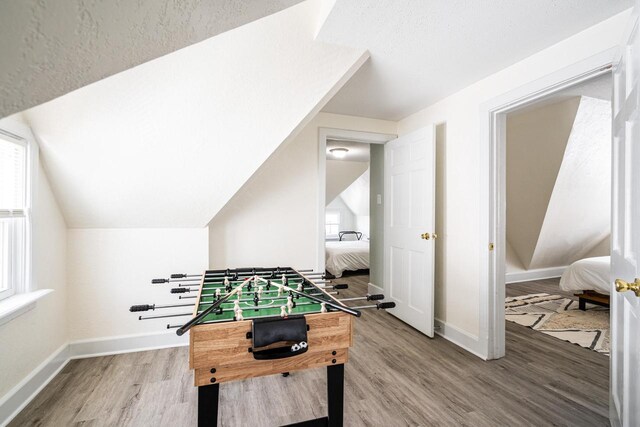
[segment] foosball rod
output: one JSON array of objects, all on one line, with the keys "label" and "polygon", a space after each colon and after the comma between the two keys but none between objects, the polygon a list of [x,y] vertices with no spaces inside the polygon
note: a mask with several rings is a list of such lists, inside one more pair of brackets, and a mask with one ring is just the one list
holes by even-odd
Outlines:
[{"label": "foosball rod", "polygon": [[[315,272],[311,269],[296,270],[292,268],[280,269],[269,269],[259,268],[257,269],[243,269],[239,271],[237,270],[229,270],[217,272],[206,272],[205,277],[217,278],[222,277],[230,277],[234,275],[241,276],[249,276],[265,274],[284,274],[291,275],[301,273],[306,273],[310,275],[319,274],[324,274],[324,272]],[[184,277],[188,276],[195,277],[202,277],[202,274],[198,275],[193,275],[173,274],[174,278]]]},{"label": "foosball rod", "polygon": [[[378,310],[383,309],[388,309],[396,307],[394,302],[384,302],[373,305],[370,305],[358,307],[353,307],[359,309],[370,309],[374,308]],[[202,322],[199,324],[211,324],[229,321],[232,319],[221,319],[217,320]],[[276,317],[278,316],[268,315],[266,316],[249,316],[244,320],[250,320],[262,318]],[[181,325],[175,325],[167,324],[167,329],[181,328]],[[314,314],[323,313],[320,311],[313,311],[311,312],[305,312],[304,315],[310,314]],[[250,311],[250,309],[247,310]]]},{"label": "foosball rod", "polygon": [[[205,282],[207,278],[215,280],[218,279],[223,279],[226,277],[232,277],[233,275],[242,276],[254,276],[257,274],[281,274],[275,270],[255,271],[248,270],[246,271],[235,272],[230,275],[226,272],[220,273],[213,273],[205,274]],[[184,281],[196,281],[202,279],[202,274],[195,274],[175,273],[170,275],[168,279],[152,279],[151,283],[155,284]],[[325,273],[321,272],[315,272],[311,269],[301,270],[288,269],[286,270],[282,270],[282,274],[289,276],[300,276],[296,273],[307,273],[304,275],[308,277],[315,276],[324,276]]]},{"label": "foosball rod", "polygon": [[230,292],[225,296],[213,303],[210,307],[206,309],[186,323],[180,328],[176,332],[178,336],[181,336],[187,331],[194,325],[202,321],[206,316],[223,303],[232,297],[236,293],[251,279],[249,278],[239,285],[231,292]]},{"label": "foosball rod", "polygon": [[[327,294],[332,295],[339,295],[339,293],[338,291],[332,292],[326,292],[326,291],[322,293],[314,293],[309,295],[320,296]],[[180,299],[195,299],[199,297],[195,296],[185,296],[181,295],[177,298]],[[211,297],[211,295],[204,295],[201,297]]]},{"label": "foosball rod", "polygon": [[365,301],[383,300],[385,295],[381,294],[374,294],[372,295],[368,295],[360,297],[342,298],[338,300],[341,302],[356,301],[367,300]]},{"label": "foosball rod", "polygon": [[[134,305],[130,307],[129,312],[138,312],[155,311],[156,309],[160,309],[182,307],[194,307],[196,303],[187,303],[185,304],[174,304],[164,305],[148,304]],[[272,297],[262,298],[258,301],[267,301],[286,300],[288,296]],[[254,298],[244,298],[246,299],[234,300],[235,301],[243,302],[245,303],[254,301]],[[209,302],[200,302],[199,306],[200,305],[209,305],[214,303],[215,301]],[[233,302],[226,302],[226,304],[230,304]]]},{"label": "foosball rod", "polygon": [[184,304],[170,304],[162,305],[150,304],[134,305],[130,307],[129,311],[132,312],[148,311],[151,310],[170,308],[183,307],[192,306],[195,304],[188,303]]},{"label": "foosball rod", "polygon": [[[224,286],[205,286],[208,285],[216,285],[220,284],[221,285],[225,282],[204,282],[204,289],[209,289],[224,288]],[[316,285],[320,284],[320,285],[333,282],[330,280],[320,280],[311,282]],[[184,284],[180,283],[177,287],[200,287],[200,284]],[[234,283],[239,283],[243,282],[239,280],[237,281],[229,281],[229,284],[233,286]],[[292,280],[291,285],[296,285],[302,282],[296,282]],[[301,283],[308,283],[307,279]],[[277,280],[276,278],[272,280]]]},{"label": "foosball rod", "polygon": [[[336,309],[347,313],[357,317],[361,317],[361,313],[356,309],[351,308],[337,304],[331,301],[326,300],[322,300],[322,299],[311,295],[302,293],[287,286],[275,283],[271,283],[274,285],[279,287],[283,287],[285,290],[301,296],[309,298],[319,303],[323,303]],[[265,282],[267,280],[259,279]]]},{"label": "foosball rod", "polygon": [[395,302],[381,302],[383,303],[371,304],[373,305],[367,305],[354,307],[352,308],[360,310],[376,308],[377,310],[384,309],[388,309],[395,308],[396,305]]},{"label": "foosball rod", "polygon": [[[272,300],[285,298],[289,296],[287,290],[284,296],[282,293],[277,296],[270,295],[260,296],[257,298],[260,300]],[[206,304],[203,299],[206,298],[219,298],[214,294],[206,294],[200,296],[203,304]],[[184,293],[191,290],[189,290],[182,288],[174,288],[172,293]],[[334,294],[338,294],[338,292],[333,293],[325,292],[319,292],[315,293],[304,294],[306,295],[321,296],[326,294],[324,293]],[[254,301],[254,298],[251,297],[247,298],[241,298],[237,301]],[[263,291],[263,294],[267,294],[276,293],[278,290],[272,290],[268,291]],[[248,291],[246,295],[257,294],[252,291]],[[194,296],[190,298],[198,298]],[[180,299],[186,298],[188,297],[179,298]],[[340,289],[346,289],[344,288],[337,288]]]},{"label": "foosball rod", "polygon": [[[242,311],[248,313],[254,312],[262,310],[277,310],[283,307],[287,307],[286,303],[281,305],[265,306],[245,307],[241,307]],[[144,316],[139,316],[138,320],[150,320],[154,319],[176,317],[189,316],[194,314],[190,312],[188,313],[175,313],[163,315]],[[296,303],[295,307],[291,307],[295,309],[298,306],[304,306],[311,305],[317,303],[305,302],[301,303]],[[256,317],[249,316],[247,320],[255,318]],[[271,315],[269,316],[260,316],[263,317],[272,317],[276,315]],[[227,308],[226,312],[227,311],[231,311],[231,308]],[[223,319],[226,320],[232,320],[230,319]],[[229,305],[229,302],[225,303]],[[294,314],[299,314],[297,313],[291,313]]]},{"label": "foosball rod", "polygon": [[[175,288],[171,288],[170,291],[171,294],[178,294],[196,292],[200,292],[200,288],[179,287]],[[337,285],[330,287],[326,287],[333,289],[347,289],[348,285],[344,284],[342,285]],[[267,290],[263,288],[262,293],[269,293],[276,292],[277,288],[273,285],[272,285],[274,289]],[[204,288],[203,290],[209,291],[220,290],[226,289],[223,287],[218,287],[216,288]],[[243,291],[249,294],[258,292],[257,287],[256,290],[250,289]],[[203,294],[203,296],[216,296],[212,293]]]}]

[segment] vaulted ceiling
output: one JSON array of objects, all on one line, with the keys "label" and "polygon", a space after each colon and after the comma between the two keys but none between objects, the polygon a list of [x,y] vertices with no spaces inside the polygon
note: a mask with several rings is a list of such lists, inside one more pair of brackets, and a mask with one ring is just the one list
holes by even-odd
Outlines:
[{"label": "vaulted ceiling", "polygon": [[0,35],[0,118],[37,105],[109,76],[268,15],[300,2],[302,0],[227,0],[205,1],[194,0],[168,1],[164,0],[112,1],[54,0],[0,1]]},{"label": "vaulted ceiling", "polygon": [[39,138],[43,161],[69,227],[111,228],[136,227],[204,227],[277,147],[310,120],[367,59],[367,53],[361,49],[328,45],[313,40],[319,21],[327,13],[326,2],[313,0],[292,7],[281,12],[148,62],[87,86],[24,112],[23,117]]},{"label": "vaulted ceiling", "polygon": [[543,0],[441,1],[431,0],[381,1],[313,0],[224,0],[213,2],[153,0],[103,2],[28,0],[0,4],[0,117],[27,108],[20,116],[38,136],[45,168],[69,227],[199,227],[207,224],[279,145],[289,140],[321,109],[351,115],[399,119],[473,82],[619,12],[630,5],[631,0]]},{"label": "vaulted ceiling", "polygon": [[369,49],[371,59],[327,105],[323,111],[393,120],[399,120],[475,82],[632,6],[633,0],[495,0],[487,1],[465,0],[366,0],[360,1],[338,0],[318,34],[318,40],[349,46]]}]

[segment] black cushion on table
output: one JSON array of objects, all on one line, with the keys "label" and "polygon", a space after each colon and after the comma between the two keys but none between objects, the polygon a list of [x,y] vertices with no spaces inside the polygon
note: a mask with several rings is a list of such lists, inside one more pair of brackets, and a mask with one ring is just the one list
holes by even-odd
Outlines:
[{"label": "black cushion on table", "polygon": [[[295,356],[303,353],[308,350],[307,339],[307,329],[306,320],[303,314],[295,317],[254,319],[252,322],[252,333],[253,347],[252,351],[254,358],[260,360],[285,358]],[[282,342],[284,346],[260,350],[256,349]],[[298,344],[295,351],[291,342]],[[304,343],[304,347],[300,346],[299,343]]]}]

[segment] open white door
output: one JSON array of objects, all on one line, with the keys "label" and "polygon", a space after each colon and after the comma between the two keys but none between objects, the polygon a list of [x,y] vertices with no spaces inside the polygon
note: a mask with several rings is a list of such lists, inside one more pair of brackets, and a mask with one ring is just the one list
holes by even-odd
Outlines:
[{"label": "open white door", "polygon": [[640,111],[638,98],[640,93],[640,35],[638,31],[638,16],[640,1],[636,0],[628,39],[623,47],[623,57],[614,70],[613,129],[612,234],[612,279],[616,279],[616,292],[611,291],[611,324],[610,421],[613,426],[640,426],[640,299],[638,290],[640,274],[638,262],[640,257]]},{"label": "open white door", "polygon": [[433,337],[434,315],[434,254],[435,196],[435,127],[431,125],[385,144],[384,188],[385,194],[384,223],[384,286],[386,294],[397,306],[389,312],[428,336]]}]

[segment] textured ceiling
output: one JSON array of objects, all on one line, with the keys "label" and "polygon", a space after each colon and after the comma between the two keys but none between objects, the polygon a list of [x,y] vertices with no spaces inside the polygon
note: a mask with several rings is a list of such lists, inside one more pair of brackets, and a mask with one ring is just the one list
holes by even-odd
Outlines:
[{"label": "textured ceiling", "polygon": [[338,0],[317,36],[318,40],[368,49],[372,58],[327,105],[323,111],[393,120],[399,120],[483,78],[632,6],[632,0],[494,0],[488,1],[466,0],[366,0],[360,1]]},{"label": "textured ceiling", "polygon": [[369,56],[361,49],[328,45],[314,40],[319,17],[325,16],[330,3],[315,0],[302,3],[270,16],[122,72],[28,110],[21,114],[40,140],[42,160],[70,228],[193,227],[205,226],[278,146],[315,115]]},{"label": "textured ceiling", "polygon": [[273,13],[300,2],[300,0],[222,0],[210,1],[188,0],[180,1],[160,0],[116,1],[74,0],[8,0],[0,3],[0,118],[42,103],[106,77]]}]

